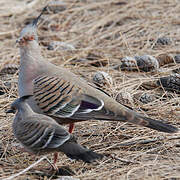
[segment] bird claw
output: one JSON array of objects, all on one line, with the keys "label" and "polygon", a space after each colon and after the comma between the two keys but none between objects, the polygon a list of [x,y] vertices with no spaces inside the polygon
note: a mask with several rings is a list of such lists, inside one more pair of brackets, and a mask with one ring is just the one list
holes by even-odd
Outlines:
[{"label": "bird claw", "polygon": [[59,169],[58,168],[55,163],[56,162],[52,163],[51,163],[49,159],[47,157],[46,160],[50,165],[51,167],[50,171],[54,171],[58,172]]}]

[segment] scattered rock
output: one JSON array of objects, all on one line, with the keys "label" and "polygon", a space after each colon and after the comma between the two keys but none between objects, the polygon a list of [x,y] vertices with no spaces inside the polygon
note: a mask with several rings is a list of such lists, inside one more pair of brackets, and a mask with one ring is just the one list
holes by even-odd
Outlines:
[{"label": "scattered rock", "polygon": [[127,57],[122,58],[121,63],[121,67],[120,65],[121,70],[126,70],[130,71],[133,70],[137,70],[138,69],[136,61],[137,60],[133,57],[125,56]]},{"label": "scattered rock", "polygon": [[160,66],[162,66],[166,64],[173,63],[173,62],[180,63],[180,54],[173,57],[173,56],[169,54],[164,53],[159,55],[156,58],[150,55],[137,56],[131,57],[128,56],[121,59],[121,64],[114,67],[114,69],[119,70],[119,67],[122,70],[134,71],[135,70],[140,70],[145,72],[156,71],[158,70]]},{"label": "scattered rock", "polygon": [[144,92],[138,92],[140,93],[136,93],[133,97],[134,99],[139,101],[144,104],[147,104],[154,101],[156,99],[154,95]]},{"label": "scattered rock", "polygon": [[93,77],[93,81],[96,85],[102,87],[100,86],[105,86],[105,85],[109,86],[112,85],[113,82],[111,76],[107,73],[103,71],[99,71],[95,73]]},{"label": "scattered rock", "polygon": [[133,94],[133,95],[128,92],[122,92],[118,94],[117,94],[116,99],[117,103],[118,101],[119,103],[124,105],[127,106],[130,104],[138,103],[140,102],[144,104],[147,104],[155,100],[156,99],[154,95],[140,91],[140,92],[135,93],[137,94]]},{"label": "scattered rock", "polygon": [[180,93],[180,74],[172,74],[172,75],[165,77],[161,77],[157,82],[158,85],[163,87],[165,90],[173,92]]},{"label": "scattered rock", "polygon": [[144,56],[135,56],[135,58],[137,62],[138,68],[143,71],[147,72],[152,71],[159,69],[159,63],[156,58],[152,57],[154,56],[146,55],[142,55]]},{"label": "scattered rock", "polygon": [[155,45],[170,45],[172,42],[170,38],[166,37],[159,37],[156,42]]},{"label": "scattered rock", "polygon": [[55,50],[67,51],[71,51],[76,50],[74,46],[71,44],[66,43],[64,42],[58,41],[54,41],[50,43],[47,48],[49,50],[53,50],[57,51]]},{"label": "scattered rock", "polygon": [[115,98],[117,102],[121,103],[119,104],[127,105],[131,104],[133,102],[133,98],[131,94],[128,92],[119,92],[121,93],[117,94],[116,98]]},{"label": "scattered rock", "polygon": [[[157,70],[159,67],[159,61],[158,63],[157,59],[152,56],[148,55],[144,55],[142,56],[128,57],[130,56],[125,57],[121,60],[121,64],[120,66],[121,70],[140,70],[146,72]],[[114,68],[117,69],[117,66]]]}]

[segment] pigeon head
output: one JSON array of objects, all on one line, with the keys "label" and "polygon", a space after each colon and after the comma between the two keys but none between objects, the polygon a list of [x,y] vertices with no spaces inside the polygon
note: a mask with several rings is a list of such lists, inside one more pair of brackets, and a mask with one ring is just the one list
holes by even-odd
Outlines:
[{"label": "pigeon head", "polygon": [[28,44],[28,42],[35,40],[38,41],[37,29],[37,25],[38,21],[43,13],[45,10],[46,12],[47,6],[45,8],[44,7],[41,13],[37,18],[33,20],[34,21],[23,28],[20,34],[20,37],[15,41],[21,45],[19,46],[24,46]]},{"label": "pigeon head", "polygon": [[27,96],[23,96],[15,100],[11,105],[10,109],[7,111],[5,112],[7,113],[11,113],[15,114],[17,110],[21,108],[23,106],[27,99],[28,99],[33,95],[25,95]]}]

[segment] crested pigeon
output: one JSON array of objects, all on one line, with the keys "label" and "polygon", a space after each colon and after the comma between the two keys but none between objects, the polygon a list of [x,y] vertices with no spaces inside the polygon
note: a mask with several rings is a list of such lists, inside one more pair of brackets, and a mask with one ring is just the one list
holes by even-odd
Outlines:
[{"label": "crested pigeon", "polygon": [[35,112],[45,114],[55,119],[57,123],[61,124],[66,123],[71,123],[88,120],[97,120],[118,121],[127,122],[143,126],[160,131],[170,133],[174,133],[178,131],[178,128],[164,123],[141,115],[120,104],[112,98],[97,88],[89,84],[84,80],[66,69],[55,65],[49,62],[42,57],[40,47],[38,43],[37,28],[37,23],[42,13],[32,23],[28,25],[21,31],[19,39],[17,41],[20,47],[20,68],[18,84],[19,93],[20,97],[30,94],[34,94],[28,101],[28,103]]},{"label": "crested pigeon", "polygon": [[[30,96],[28,95],[17,99],[11,104],[11,108],[8,112],[16,112],[16,114],[12,125],[14,134],[18,141],[24,146],[25,150],[32,154],[38,155],[45,154],[53,152],[62,152],[72,159],[81,160],[88,163],[92,162],[97,159],[102,159],[103,155],[94,152],[78,144],[74,136],[67,131],[60,125],[54,120],[52,118],[42,114],[38,114],[33,111],[26,101]],[[56,161],[55,160],[53,166],[57,170],[56,164],[55,166]]]}]

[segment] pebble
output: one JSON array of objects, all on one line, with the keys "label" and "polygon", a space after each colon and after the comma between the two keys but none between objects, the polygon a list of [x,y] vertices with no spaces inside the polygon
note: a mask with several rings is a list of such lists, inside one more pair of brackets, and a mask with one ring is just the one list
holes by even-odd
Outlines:
[{"label": "pebble", "polygon": [[170,45],[172,42],[170,38],[166,37],[159,37],[156,42],[155,44],[158,45]]},{"label": "pebble", "polygon": [[117,99],[115,100],[121,104],[126,105],[133,103],[131,102],[133,102],[133,98],[131,94],[128,92],[121,92],[119,93],[118,93],[115,99]]},{"label": "pebble", "polygon": [[135,58],[137,62],[138,68],[143,71],[147,72],[157,70],[159,69],[159,64],[158,60],[154,57],[150,55],[144,55],[142,56],[135,56]]},{"label": "pebble", "polygon": [[147,104],[154,101],[155,100],[155,96],[152,94],[144,92],[138,92],[140,93],[136,93],[133,97],[134,99],[139,101],[144,104]]},{"label": "pebble", "polygon": [[53,50],[57,51],[55,50],[68,51],[72,51],[77,49],[71,44],[66,43],[64,42],[58,41],[54,41],[50,43],[47,48],[49,50]]},{"label": "pebble", "polygon": [[103,71],[99,71],[95,73],[93,77],[93,81],[96,85],[100,86],[109,85],[107,86],[112,85],[113,82],[111,76],[107,73]]},{"label": "pebble", "polygon": [[[148,55],[145,55],[141,56],[129,57],[129,56],[122,58],[121,63],[121,67],[120,65],[121,70],[129,70],[127,71],[136,70],[140,70],[145,72],[154,71],[159,69],[159,63],[157,59],[152,56]],[[114,68],[117,69],[117,67]]]},{"label": "pebble", "polygon": [[175,93],[180,93],[180,74],[176,74],[178,73],[174,74],[173,74],[169,76],[163,77],[160,78],[157,82],[158,85],[163,87],[166,91],[177,92]]},{"label": "pebble", "polygon": [[127,56],[123,58],[122,57],[121,64],[121,68],[120,66],[121,70],[127,70],[131,71],[132,70],[137,69],[136,59],[133,57]]}]

